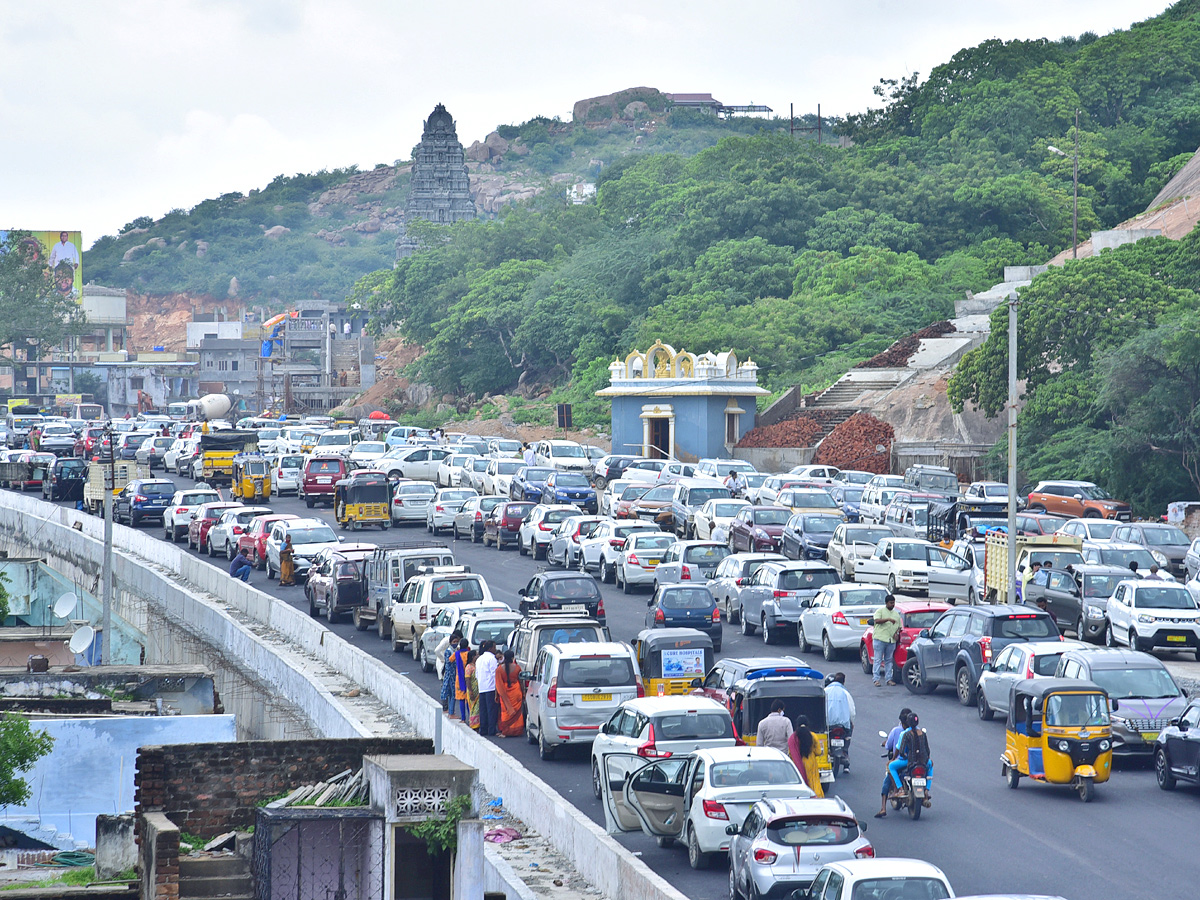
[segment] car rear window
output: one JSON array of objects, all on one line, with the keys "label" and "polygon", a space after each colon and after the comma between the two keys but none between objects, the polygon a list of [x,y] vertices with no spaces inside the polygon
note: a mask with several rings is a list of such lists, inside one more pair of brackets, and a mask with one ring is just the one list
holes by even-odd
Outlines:
[{"label": "car rear window", "polygon": [[605,656],[563,660],[558,676],[558,687],[563,688],[587,688],[630,685],[635,683],[635,675],[632,661],[627,657],[617,657]]},{"label": "car rear window", "polygon": [[[731,493],[727,488],[721,487],[713,487],[711,488],[694,488],[688,492],[688,501],[689,505],[698,507],[711,500],[730,498]],[[723,516],[731,513],[719,513]]]},{"label": "car rear window", "polygon": [[859,838],[859,828],[856,821],[850,818],[821,816],[807,816],[802,818],[775,821],[768,825],[768,838],[774,843],[790,846],[833,845],[848,843]]},{"label": "car rear window", "polygon": [[781,573],[779,577],[778,584],[781,590],[797,591],[814,590],[827,585],[838,583],[839,579],[836,572],[831,569],[821,570],[788,570]]},{"label": "car rear window", "polygon": [[594,600],[599,597],[600,592],[592,578],[573,578],[555,579],[546,582],[544,586],[544,594],[547,599],[556,600]]},{"label": "car rear window", "polygon": [[1028,639],[1055,638],[1059,637],[1059,632],[1048,615],[1028,614],[1017,614],[1009,616],[999,616],[994,618],[993,635],[1003,638]]},{"label": "car rear window", "polygon": [[662,591],[660,602],[663,609],[710,609],[715,603],[712,594],[705,588],[678,588]]},{"label": "car rear window", "polygon": [[533,508],[535,504],[514,504],[507,505],[505,513],[506,517],[518,519],[522,520],[527,517],[529,513]]},{"label": "car rear window", "polygon": [[309,466],[307,471],[311,474],[336,474],[341,472],[342,468],[341,463],[333,460],[323,460],[319,461],[313,461]]},{"label": "car rear window", "polygon": [[943,882],[936,878],[895,876],[896,877],[871,878],[855,883],[849,900],[890,900],[894,897],[901,897],[905,900],[944,900],[951,896]]},{"label": "car rear window", "polygon": [[691,546],[685,549],[684,560],[689,563],[694,563],[702,565],[714,565],[718,563],[728,555],[730,551],[725,545],[714,544],[714,545]]},{"label": "car rear window", "polygon": [[515,628],[515,622],[480,622],[473,631],[473,643],[477,646],[486,640],[492,640],[498,645],[507,646],[509,636]]},{"label": "car rear window", "polygon": [[801,780],[795,766],[789,762],[783,760],[761,759],[750,759],[716,764],[710,769],[710,783],[715,787],[746,786],[784,784],[798,784]]},{"label": "car rear window", "polygon": [[1034,656],[1033,668],[1036,675],[1040,676],[1051,677],[1055,675],[1059,661],[1061,657],[1062,653],[1050,653]]},{"label": "car rear window", "polygon": [[140,486],[141,493],[150,496],[169,496],[174,494],[176,489],[174,483],[167,481],[160,482],[145,482]]},{"label": "car rear window", "polygon": [[538,635],[538,650],[551,643],[561,644],[574,643],[587,643],[600,642],[604,639],[597,625],[565,625],[561,627],[541,629]]},{"label": "car rear window", "polygon": [[573,518],[577,513],[577,509],[572,508],[565,510],[551,510],[546,513],[543,521],[549,524],[557,524],[569,518]]},{"label": "car rear window", "polygon": [[437,491],[431,484],[425,483],[403,483],[396,488],[396,494],[407,496],[420,496],[433,497]]},{"label": "car rear window", "polygon": [[923,629],[932,627],[945,610],[922,610],[902,613],[903,626],[907,628],[912,628]]},{"label": "car rear window", "polygon": [[486,599],[481,585],[477,579],[455,579],[449,580],[437,581],[433,584],[431,594],[433,603],[443,603],[481,601]]},{"label": "car rear window", "polygon": [[684,740],[734,738],[731,718],[728,713],[712,711],[686,711],[675,713],[664,713],[650,718],[654,727],[656,740],[669,741]]}]

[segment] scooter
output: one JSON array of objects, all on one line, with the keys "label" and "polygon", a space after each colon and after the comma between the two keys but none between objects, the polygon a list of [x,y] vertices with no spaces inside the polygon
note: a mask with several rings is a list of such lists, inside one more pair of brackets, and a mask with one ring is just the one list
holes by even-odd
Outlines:
[{"label": "scooter", "polygon": [[[910,764],[901,774],[901,788],[889,795],[889,801],[895,810],[907,809],[910,819],[919,820],[922,810],[931,806],[931,799],[928,789],[928,775],[926,767],[920,764]],[[888,733],[880,730],[879,735],[886,740]],[[891,753],[883,754],[884,758],[891,759]]]},{"label": "scooter", "polygon": [[849,773],[849,749],[851,738],[849,731],[842,726],[836,725],[829,728],[829,755],[832,771],[835,778],[843,771]]}]

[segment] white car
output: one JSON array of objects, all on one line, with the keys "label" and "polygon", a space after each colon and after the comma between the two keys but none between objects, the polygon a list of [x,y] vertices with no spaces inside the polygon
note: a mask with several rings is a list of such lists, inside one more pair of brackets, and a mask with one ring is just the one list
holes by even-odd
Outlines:
[{"label": "white car", "polygon": [[646,531],[659,532],[659,527],[655,523],[637,520],[623,520],[621,521],[602,521],[592,531],[588,538],[580,538],[578,552],[578,567],[581,572],[597,572],[604,583],[615,581],[616,564],[627,537],[637,531]]},{"label": "white car", "polygon": [[855,571],[855,581],[863,583],[885,584],[890,593],[895,594],[899,591],[926,591],[928,587],[928,565],[927,550],[933,546],[929,541],[915,539],[888,537],[880,540],[870,558],[858,560]]},{"label": "white car", "polygon": [[277,495],[288,493],[298,496],[304,459],[302,454],[284,454],[277,458],[272,467],[272,492]]},{"label": "white car", "polygon": [[248,528],[252,520],[258,516],[271,514],[273,510],[264,506],[246,506],[225,510],[217,522],[210,527],[206,538],[207,552],[209,556],[223,555],[230,561],[235,556],[239,538]]},{"label": "white car", "polygon": [[872,585],[840,583],[823,587],[801,611],[798,629],[800,651],[805,654],[813,647],[820,646],[826,661],[834,661],[840,652],[852,651],[857,654],[869,621],[875,610],[883,606],[887,593],[884,588]]},{"label": "white car", "polygon": [[696,463],[694,472],[695,476],[705,476],[723,481],[730,474],[735,471],[749,473],[758,471],[751,464],[743,460],[723,458],[705,458]]},{"label": "white car", "polygon": [[[690,865],[695,869],[708,868],[719,854],[727,854],[731,840],[727,828],[739,828],[755,804],[761,800],[807,800],[814,792],[805,784],[790,757],[773,748],[753,746],[705,749],[660,760],[607,754],[604,761],[609,772],[622,774],[621,780],[601,779],[606,829],[611,833],[644,831],[648,836],[675,841],[687,847]],[[662,792],[662,784],[678,784],[690,786],[682,792]],[[807,804],[805,811],[817,812]]]},{"label": "white car", "polygon": [[377,461],[387,453],[386,443],[379,441],[361,441],[353,446],[348,458],[352,466],[363,469],[372,469]]},{"label": "white car", "polygon": [[590,472],[593,468],[593,462],[579,443],[565,440],[545,440],[534,443],[535,465],[555,468],[560,470]]},{"label": "white car", "polygon": [[459,487],[438,489],[427,505],[426,512],[426,530],[430,533],[436,535],[442,530],[453,528],[455,515],[459,512],[465,502],[470,499],[478,496],[474,489]]},{"label": "white car", "polygon": [[174,443],[174,438],[159,435],[147,438],[135,452],[135,458],[137,462],[146,464],[152,472],[157,463],[165,466],[164,456]]},{"label": "white car", "polygon": [[314,518],[289,519],[275,522],[265,544],[267,577],[272,580],[280,573],[279,553],[289,535],[292,539],[293,558],[296,577],[301,580],[306,578],[313,559],[320,550],[327,548],[337,548],[342,540],[325,521]]},{"label": "white car", "polygon": [[788,474],[774,474],[767,476],[756,490],[750,492],[750,498],[757,505],[770,505],[774,503],[782,491],[786,489],[787,485],[797,483],[804,480]]},{"label": "white car", "polygon": [[985,664],[978,679],[977,704],[980,719],[991,720],[996,713],[1003,715],[1009,712],[1009,691],[1016,681],[1041,677],[1054,677],[1062,654],[1068,650],[1086,650],[1090,645],[1078,641],[1062,638],[1055,641],[1021,641],[1010,644],[1001,651],[992,662]]},{"label": "white car", "polygon": [[176,438],[163,456],[163,463],[166,470],[175,472],[179,475],[183,474],[180,463],[185,456],[190,458],[191,454],[186,451],[190,444],[193,448],[198,446],[198,439],[188,438]]},{"label": "white car", "polygon": [[632,593],[635,586],[655,584],[655,573],[666,552],[678,539],[669,533],[650,530],[629,535],[619,553],[616,570],[616,584],[627,594]]},{"label": "white car", "polygon": [[612,515],[617,501],[621,496],[624,490],[628,487],[641,484],[643,488],[647,485],[643,482],[639,482],[629,479],[621,478],[608,482],[605,486],[603,491],[598,493],[598,506],[600,515]]},{"label": "white car", "polygon": [[490,457],[471,457],[468,464],[463,468],[462,485],[472,488],[481,494],[487,493],[484,486],[483,477],[491,461]]},{"label": "white car", "polygon": [[727,535],[730,525],[740,509],[750,505],[749,501],[742,499],[720,498],[706,501],[696,513],[693,520],[695,536],[699,539],[706,540],[712,540],[713,530],[718,527],[724,528]]},{"label": "white car", "polygon": [[641,459],[633,462],[623,471],[621,476],[623,480],[647,483],[652,483],[656,482],[660,471],[666,466],[668,461],[663,459]]},{"label": "white car", "polygon": [[1092,544],[1097,544],[1105,542],[1114,542],[1114,532],[1123,523],[1115,519],[1085,518],[1076,518],[1065,521],[1056,531],[1059,533],[1072,535]]},{"label": "white car", "polygon": [[856,566],[860,560],[869,558],[873,553],[879,541],[886,537],[894,536],[893,532],[884,526],[843,523],[836,528],[827,547],[826,559],[838,572],[843,581],[855,581]]},{"label": "white car", "polygon": [[320,431],[311,427],[303,427],[298,426],[282,428],[275,444],[276,452],[290,454],[300,454],[310,452],[315,445],[319,436]]},{"label": "white car", "polygon": [[579,517],[580,507],[568,504],[539,504],[532,509],[522,521],[518,534],[518,548],[521,555],[528,554],[536,560],[544,558],[554,530],[561,523],[568,519]]},{"label": "white car", "polygon": [[444,658],[436,652],[436,648],[446,636],[459,629],[458,624],[466,610],[494,612],[498,614],[516,616],[508,606],[498,601],[465,601],[461,603],[444,604],[438,607],[421,637],[417,652],[417,660],[425,672],[435,671],[440,680],[444,673]]},{"label": "white car", "polygon": [[429,482],[406,480],[397,484],[393,492],[391,518],[395,524],[427,521],[428,508],[437,491]]},{"label": "white car", "polygon": [[579,544],[581,537],[586,537],[599,522],[608,520],[605,516],[577,515],[561,521],[551,534],[546,550],[546,560],[549,567],[559,566],[569,569],[575,567]]},{"label": "white car", "polygon": [[804,465],[795,467],[789,470],[789,474],[799,479],[811,482],[833,485],[841,471],[836,467],[824,465]]},{"label": "white car", "polygon": [[677,540],[668,550],[656,570],[654,582],[655,590],[662,585],[694,582],[705,584],[714,577],[720,564],[730,553],[728,546],[717,541],[689,540]]},{"label": "white car", "polygon": [[258,448],[259,452],[265,455],[270,456],[277,453],[277,443],[281,429],[274,427],[260,427],[258,430]]},{"label": "white car", "polygon": [[320,455],[334,455],[348,458],[358,440],[358,430],[340,429],[322,432],[312,449],[313,454]]},{"label": "white car", "polygon": [[508,497],[513,476],[525,466],[523,460],[505,458],[491,460],[486,468],[482,479],[483,483],[483,493],[493,495]]},{"label": "white car", "polygon": [[1200,610],[1195,599],[1184,586],[1163,580],[1131,579],[1120,583],[1107,604],[1108,627],[1105,634],[1105,643],[1111,647],[1127,645],[1134,650],[1175,649],[1193,652],[1200,662]]},{"label": "white car", "polygon": [[819,869],[809,891],[809,896],[829,900],[858,900],[862,898],[919,897],[923,900],[942,900],[956,896],[947,878],[939,868],[923,860],[885,857],[876,859],[865,858],[827,863]]},{"label": "white car", "polygon": [[172,543],[186,537],[190,523],[197,509],[204,504],[219,502],[223,499],[216,490],[206,489],[177,490],[163,516],[164,538]]},{"label": "white car", "polygon": [[494,458],[501,458],[522,459],[524,447],[521,441],[508,439],[494,439],[489,442],[488,447],[490,456]]},{"label": "white car", "polygon": [[439,486],[448,487],[471,486],[463,483],[467,468],[477,456],[463,453],[454,453],[441,460],[437,472],[436,482]]},{"label": "white car", "polygon": [[673,460],[666,463],[659,471],[655,481],[662,482],[669,478],[690,478],[696,475],[695,467],[691,464]]},{"label": "white car", "polygon": [[395,448],[376,461],[371,468],[384,472],[391,478],[407,478],[434,481],[437,475],[437,470],[443,458],[450,455],[450,451],[441,447],[419,446]]}]

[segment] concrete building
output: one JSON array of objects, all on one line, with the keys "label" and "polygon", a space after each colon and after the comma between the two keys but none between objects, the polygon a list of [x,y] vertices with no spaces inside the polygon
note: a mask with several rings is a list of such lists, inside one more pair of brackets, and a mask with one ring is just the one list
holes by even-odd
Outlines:
[{"label": "concrete building", "polygon": [[757,385],[757,365],[750,359],[740,363],[733,351],[697,355],[657,342],[644,353],[635,351],[609,365],[611,385],[596,394],[612,400],[612,448],[614,453],[636,453],[651,457],[667,457],[690,461],[706,457],[728,456],[736,443],[755,423],[757,398],[770,393]]}]

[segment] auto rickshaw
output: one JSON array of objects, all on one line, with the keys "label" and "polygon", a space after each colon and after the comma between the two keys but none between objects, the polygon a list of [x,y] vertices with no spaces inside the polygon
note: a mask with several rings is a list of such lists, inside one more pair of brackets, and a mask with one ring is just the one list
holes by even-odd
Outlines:
[{"label": "auto rickshaw", "polygon": [[1050,784],[1072,785],[1084,803],[1094,798],[1095,784],[1109,781],[1112,763],[1112,734],[1109,709],[1118,709],[1118,700],[1110,700],[1104,689],[1092,682],[1072,679],[1047,678],[1019,680],[1011,688],[1006,734],[1006,748],[1002,758],[1002,772],[1010,788],[1016,789],[1022,776]]},{"label": "auto rickshaw", "polygon": [[714,652],[711,638],[703,632],[688,628],[660,628],[642,630],[633,642],[639,670],[647,696],[670,696],[685,695],[691,693],[693,680],[704,676],[714,663]]},{"label": "auto rickshaw", "polygon": [[359,530],[365,525],[376,525],[385,530],[391,526],[390,491],[387,475],[381,472],[369,471],[359,471],[335,483],[334,509],[337,522],[343,528],[350,527],[354,530]]},{"label": "auto rickshaw", "polygon": [[728,691],[730,711],[736,736],[744,744],[755,746],[758,723],[771,713],[775,700],[782,700],[785,705],[784,715],[793,721],[799,716],[805,716],[814,739],[814,749],[822,784],[832,783],[834,779],[830,758],[823,674],[813,669],[801,669],[798,674],[792,674],[795,670],[789,668],[789,674],[783,676],[772,669],[758,670],[735,682]]},{"label": "auto rickshaw", "polygon": [[232,495],[236,498],[246,500],[268,500],[271,493],[271,478],[270,465],[265,457],[257,453],[242,453],[234,457],[232,468]]}]

